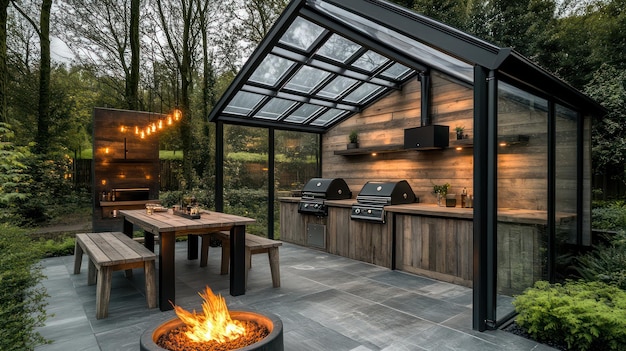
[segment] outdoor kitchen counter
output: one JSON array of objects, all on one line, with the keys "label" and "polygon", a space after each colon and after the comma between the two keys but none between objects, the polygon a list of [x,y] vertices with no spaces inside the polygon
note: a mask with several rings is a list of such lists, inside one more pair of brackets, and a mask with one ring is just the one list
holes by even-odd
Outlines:
[{"label": "outdoor kitchen counter", "polygon": [[[426,216],[441,217],[471,220],[473,219],[473,208],[449,207],[439,206],[435,204],[427,203],[410,203],[412,204],[393,205],[385,206],[385,211],[387,212]],[[547,225],[547,211],[516,209],[500,209],[498,213],[498,218],[499,222],[526,224],[533,225]],[[325,204],[330,207],[334,207],[349,208],[358,201],[355,199],[348,199],[344,200],[326,200]],[[576,217],[574,213],[557,213],[556,224],[565,224]],[[301,197],[281,197],[278,201],[290,203],[298,203]]]}]

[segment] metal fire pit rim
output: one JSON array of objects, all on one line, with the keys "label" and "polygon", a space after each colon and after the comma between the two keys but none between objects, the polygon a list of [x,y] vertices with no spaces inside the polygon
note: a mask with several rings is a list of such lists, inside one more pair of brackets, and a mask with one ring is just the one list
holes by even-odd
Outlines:
[{"label": "metal fire pit rim", "polygon": [[[271,321],[271,331],[265,338],[255,343],[242,348],[235,349],[230,351],[275,350],[284,351],[283,334],[283,324],[281,319],[276,315],[270,312],[263,312],[251,310],[235,310],[230,312],[231,316],[234,320],[238,316],[246,314]],[[150,325],[142,334],[140,338],[140,350],[145,351],[160,351],[167,350],[156,345],[156,339],[165,332],[173,329],[179,326],[183,323],[177,316],[168,320],[156,322]]]}]

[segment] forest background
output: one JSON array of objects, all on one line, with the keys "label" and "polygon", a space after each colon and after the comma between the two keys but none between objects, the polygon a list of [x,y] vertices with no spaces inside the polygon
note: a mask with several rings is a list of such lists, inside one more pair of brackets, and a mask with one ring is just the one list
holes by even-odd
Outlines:
[{"label": "forest background", "polygon": [[[0,220],[17,225],[33,225],[54,217],[50,204],[72,202],[85,195],[84,189],[76,189],[67,176],[73,160],[85,157],[85,152],[91,148],[91,128],[93,107],[105,107],[165,113],[175,108],[181,109],[184,117],[178,127],[160,135],[160,150],[182,151],[178,177],[183,191],[210,191],[214,172],[214,127],[206,118],[219,97],[287,4],[286,0],[0,0],[0,181]],[[624,186],[624,159],[626,155],[626,66],[626,0],[403,0],[399,4],[500,46],[512,48],[605,106],[609,114],[593,122],[593,169],[601,178]],[[266,138],[267,131],[246,127],[230,127],[225,136],[230,153],[267,154],[268,142],[256,142]],[[315,140],[315,136],[302,134],[279,138],[277,142],[295,138]],[[234,180],[244,173],[231,165]]]}]

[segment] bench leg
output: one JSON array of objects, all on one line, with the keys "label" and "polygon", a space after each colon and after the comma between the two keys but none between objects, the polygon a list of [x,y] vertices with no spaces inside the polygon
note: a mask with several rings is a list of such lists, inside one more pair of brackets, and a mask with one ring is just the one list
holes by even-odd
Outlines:
[{"label": "bench leg", "polygon": [[144,261],[145,282],[146,286],[146,296],[148,308],[157,308],[156,278],[155,269],[155,260]]},{"label": "bench leg", "polygon": [[269,248],[268,253],[269,261],[271,272],[273,287],[280,287],[280,279],[279,256],[279,252],[278,247]]},{"label": "bench leg", "polygon": [[230,242],[227,240],[223,240],[222,243],[222,255],[221,266],[220,275],[224,275],[228,274],[229,270],[230,258]]},{"label": "bench leg", "polygon": [[81,269],[82,262],[83,250],[81,246],[79,245],[78,240],[76,240],[75,247],[75,251],[74,274],[79,274]]},{"label": "bench leg", "polygon": [[205,267],[207,266],[209,247],[210,245],[211,235],[201,235],[201,240],[202,240],[201,244],[201,248],[200,255],[201,255],[200,260],[200,267]]},{"label": "bench leg", "polygon": [[88,285],[92,285],[96,284],[97,278],[96,276],[97,270],[95,265],[91,259],[90,257],[88,260]]},{"label": "bench leg", "polygon": [[108,316],[108,307],[110,296],[111,282],[112,276],[112,272],[110,267],[101,267],[98,271],[98,276],[96,298],[96,318],[99,319],[104,318]]},{"label": "bench leg", "polygon": [[251,266],[251,255],[252,257],[251,251],[249,247],[245,247],[245,268],[246,266],[245,273],[245,289],[247,289],[247,284],[250,266]]}]

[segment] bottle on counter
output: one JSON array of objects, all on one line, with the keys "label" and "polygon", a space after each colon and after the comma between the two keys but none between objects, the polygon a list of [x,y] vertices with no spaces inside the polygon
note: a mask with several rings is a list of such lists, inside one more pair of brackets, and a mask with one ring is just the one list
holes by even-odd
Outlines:
[{"label": "bottle on counter", "polygon": [[467,191],[466,187],[464,187],[461,194],[461,207],[464,208],[468,207],[467,204]]}]

